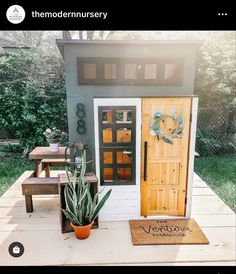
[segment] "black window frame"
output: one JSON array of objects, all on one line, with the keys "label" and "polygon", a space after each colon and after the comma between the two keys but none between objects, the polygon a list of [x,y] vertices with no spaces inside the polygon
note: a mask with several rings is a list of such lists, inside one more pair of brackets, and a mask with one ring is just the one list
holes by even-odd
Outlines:
[{"label": "black window frame", "polygon": [[[126,86],[135,85],[155,85],[170,86],[177,85],[175,86],[183,85],[183,79],[184,57],[176,57],[160,58],[152,57],[134,58],[126,57],[128,58],[108,57],[77,57],[78,77],[78,85],[128,85]],[[137,66],[141,66],[138,71],[138,75],[137,79],[125,79],[125,64],[137,64]],[[89,63],[96,64],[96,79],[83,79],[84,71],[84,63]],[[165,68],[165,64],[176,64],[178,71],[176,79],[164,79]],[[116,79],[104,79],[104,64],[116,64],[116,71],[117,75]],[[145,64],[157,64],[157,75],[156,79],[144,79],[145,73]]]},{"label": "black window frame", "polygon": [[[135,135],[136,127],[136,106],[98,106],[99,124],[99,145],[100,167],[100,184],[105,186],[126,185],[136,185],[136,133]],[[116,114],[115,114],[117,110],[132,110],[132,123],[116,123]],[[125,143],[116,142],[116,131],[120,128],[124,128],[131,129],[131,143],[123,142]],[[132,155],[132,163],[127,163],[119,164],[117,163],[116,154],[117,151],[127,151],[127,150],[131,151]],[[118,176],[117,171],[118,168],[131,168],[131,180],[117,180]],[[107,127],[112,128],[113,142],[109,143],[103,143],[102,139],[103,137],[103,129]],[[104,182],[104,168],[113,168],[113,182]],[[112,110],[112,123],[103,123],[102,114],[104,110]],[[103,152],[106,151],[112,152],[112,164],[104,164],[103,159]]]}]

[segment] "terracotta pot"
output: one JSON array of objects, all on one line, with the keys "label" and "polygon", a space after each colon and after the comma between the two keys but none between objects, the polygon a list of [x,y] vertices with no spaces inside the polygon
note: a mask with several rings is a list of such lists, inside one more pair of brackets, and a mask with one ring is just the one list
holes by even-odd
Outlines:
[{"label": "terracotta pot", "polygon": [[53,152],[59,152],[59,143],[50,143],[50,151]]},{"label": "terracotta pot", "polygon": [[92,222],[91,224],[84,226],[79,226],[73,225],[71,222],[71,225],[73,228],[77,238],[80,239],[85,239],[89,237],[92,225],[94,224]]}]

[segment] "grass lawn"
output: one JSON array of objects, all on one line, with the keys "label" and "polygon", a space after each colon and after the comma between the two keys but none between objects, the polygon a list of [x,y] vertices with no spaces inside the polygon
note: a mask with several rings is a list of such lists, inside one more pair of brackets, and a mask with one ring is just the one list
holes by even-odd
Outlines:
[{"label": "grass lawn", "polygon": [[226,203],[236,212],[236,155],[222,155],[224,156],[207,157],[203,157],[195,158],[195,171]]},{"label": "grass lawn", "polygon": [[[236,211],[236,155],[223,155],[225,156],[209,157],[203,157],[195,158],[195,171],[234,211]],[[33,170],[33,161],[26,158],[22,159],[23,158],[15,156],[13,157],[0,157],[0,196],[8,189],[25,170]]]},{"label": "grass lawn", "polygon": [[28,170],[32,170],[34,169],[33,165],[33,161],[25,158],[22,158],[17,156],[13,156],[11,157],[0,157],[0,196],[9,188],[24,171]]}]

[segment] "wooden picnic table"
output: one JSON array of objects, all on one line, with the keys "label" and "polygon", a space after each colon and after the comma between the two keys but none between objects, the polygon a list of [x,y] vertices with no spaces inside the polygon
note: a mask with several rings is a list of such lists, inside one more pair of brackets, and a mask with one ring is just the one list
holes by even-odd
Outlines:
[{"label": "wooden picnic table", "polygon": [[[29,158],[33,160],[34,160],[34,164],[35,176],[38,177],[42,171],[42,165],[41,161],[44,159],[65,159],[65,153],[66,147],[61,147],[59,148],[59,152],[52,152],[50,151],[50,147],[37,147],[30,153],[29,154]],[[60,165],[60,163],[57,163],[57,165]],[[69,153],[69,148],[68,150],[68,155]]]}]

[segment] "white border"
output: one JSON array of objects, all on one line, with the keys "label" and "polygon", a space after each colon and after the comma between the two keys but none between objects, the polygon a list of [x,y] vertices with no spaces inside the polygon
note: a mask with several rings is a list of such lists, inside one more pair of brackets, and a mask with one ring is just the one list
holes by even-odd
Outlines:
[{"label": "white border", "polygon": [[198,106],[198,98],[192,98],[192,118],[190,130],[190,135],[189,154],[188,173],[187,192],[187,200],[185,217],[188,218],[191,216],[192,193],[193,182],[194,168],[195,145],[196,137],[197,122]]},{"label": "white border", "polygon": [[[141,216],[140,215],[141,209],[140,210],[141,198],[140,188],[141,180],[141,98],[94,98],[94,117],[95,139],[95,144],[96,172],[99,182],[99,189],[100,187],[100,168],[99,145],[99,127],[98,110],[98,106],[135,106],[136,108],[136,164],[136,173],[135,171],[136,176],[135,180],[136,184],[139,188],[138,195],[137,200],[138,198],[138,207],[136,212],[138,213],[137,217]],[[117,189],[120,186],[116,186]]]}]

